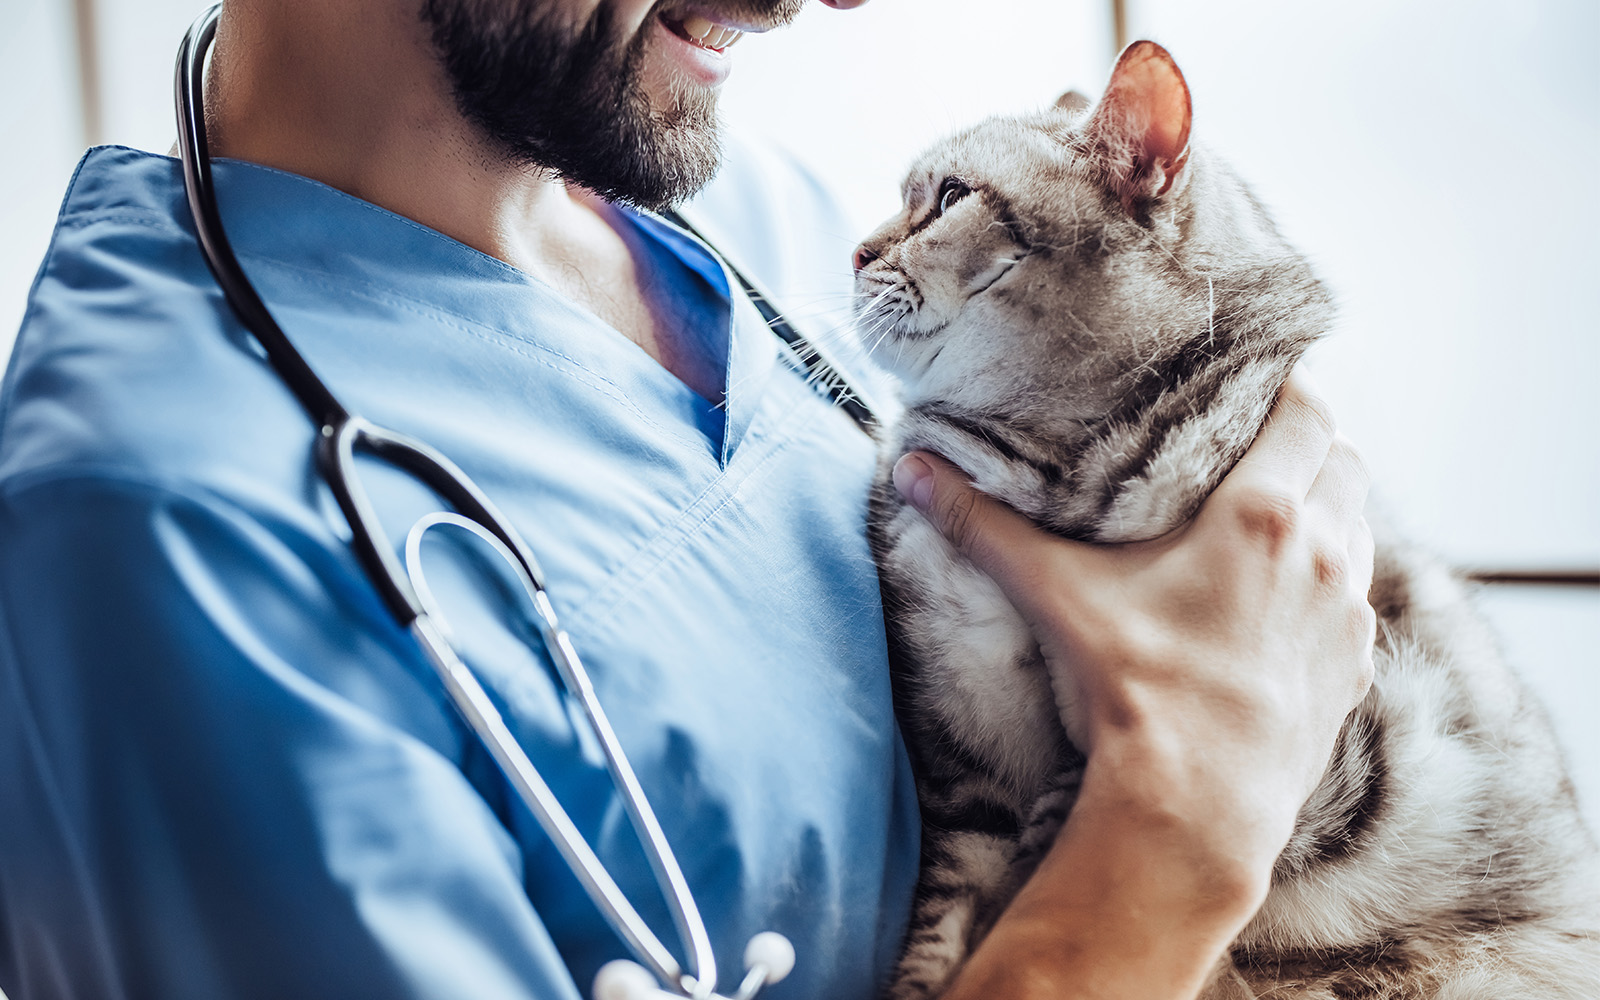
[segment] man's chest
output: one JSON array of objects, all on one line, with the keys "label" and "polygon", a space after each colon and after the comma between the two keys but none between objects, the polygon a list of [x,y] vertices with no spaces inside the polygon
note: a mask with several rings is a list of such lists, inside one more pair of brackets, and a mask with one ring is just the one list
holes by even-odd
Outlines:
[{"label": "man's chest", "polygon": [[730,306],[726,296],[656,241],[641,238],[622,221],[614,239],[594,248],[591,257],[560,270],[555,277],[556,288],[627,339],[700,396],[715,405],[724,400]]}]

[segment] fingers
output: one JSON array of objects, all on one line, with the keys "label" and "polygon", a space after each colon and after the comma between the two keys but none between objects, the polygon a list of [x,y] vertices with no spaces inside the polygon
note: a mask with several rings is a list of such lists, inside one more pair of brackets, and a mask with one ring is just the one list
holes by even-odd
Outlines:
[{"label": "fingers", "polygon": [[1358,703],[1371,685],[1375,670],[1373,661],[1377,616],[1368,602],[1374,567],[1374,539],[1363,513],[1371,479],[1359,454],[1345,435],[1337,434],[1306,497],[1307,524],[1317,541],[1312,547],[1312,562],[1318,584],[1334,589],[1350,610],[1348,641],[1355,656],[1349,661],[1358,668],[1350,676],[1349,706]]},{"label": "fingers", "polygon": [[1296,504],[1307,496],[1323,467],[1336,436],[1336,427],[1331,410],[1325,402],[1311,390],[1302,368],[1297,366],[1284,386],[1266,424],[1245,456],[1215,492],[1223,497],[1240,492],[1280,496]]},{"label": "fingers", "polygon": [[1370,485],[1370,477],[1364,462],[1350,441],[1342,434],[1336,434],[1325,460],[1306,496],[1307,504],[1325,509],[1339,524],[1350,523],[1360,517],[1365,505]]},{"label": "fingers", "polygon": [[1007,505],[977,490],[961,470],[937,456],[915,451],[902,457],[894,468],[894,484],[903,497],[927,517],[959,552],[997,583],[1021,613],[1029,618],[1045,581],[1059,591],[1063,578],[1062,557],[1080,546],[1046,532]]},{"label": "fingers", "polygon": [[1370,593],[1375,569],[1375,545],[1372,532],[1367,520],[1363,517],[1358,520],[1349,545],[1349,551],[1352,569],[1352,580],[1359,589],[1364,602]]},{"label": "fingers", "polygon": [[1373,564],[1373,541],[1371,531],[1363,516],[1370,480],[1365,464],[1349,440],[1340,433],[1335,439],[1306,499],[1307,523],[1322,540],[1326,550],[1339,565],[1340,573],[1328,575],[1319,565],[1319,575],[1325,578],[1336,575],[1364,602],[1371,583]]},{"label": "fingers", "polygon": [[1375,679],[1375,664],[1374,659],[1377,634],[1377,613],[1365,597],[1370,591],[1374,568],[1374,542],[1372,533],[1366,519],[1362,518],[1358,523],[1358,534],[1352,543],[1351,554],[1353,576],[1362,588],[1362,592],[1359,596],[1361,616],[1364,628],[1364,658],[1360,672],[1356,679],[1356,688],[1353,701],[1358,702],[1365,696]]},{"label": "fingers", "polygon": [[1372,561],[1372,536],[1363,516],[1370,480],[1364,463],[1347,438],[1338,434],[1305,500],[1305,525],[1321,544],[1315,560],[1319,579],[1326,583],[1337,582],[1346,584],[1364,599],[1371,583]]}]

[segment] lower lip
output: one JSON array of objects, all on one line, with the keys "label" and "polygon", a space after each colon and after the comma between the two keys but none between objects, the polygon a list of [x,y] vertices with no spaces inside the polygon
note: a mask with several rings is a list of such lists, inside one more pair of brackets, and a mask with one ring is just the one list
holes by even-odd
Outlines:
[{"label": "lower lip", "polygon": [[708,87],[716,87],[726,79],[731,69],[731,59],[725,50],[720,52],[696,45],[680,37],[657,18],[655,28],[664,38],[664,49],[674,61],[690,78]]}]

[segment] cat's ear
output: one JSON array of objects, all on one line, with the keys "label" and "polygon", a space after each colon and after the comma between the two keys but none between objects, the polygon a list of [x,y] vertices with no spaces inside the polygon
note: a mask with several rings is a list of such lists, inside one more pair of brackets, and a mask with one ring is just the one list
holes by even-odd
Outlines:
[{"label": "cat's ear", "polygon": [[1124,50],[1115,67],[1103,96],[1083,129],[1096,143],[1112,186],[1130,212],[1140,203],[1160,198],[1172,188],[1188,159],[1192,108],[1188,87],[1174,60],[1162,46],[1150,41],[1137,41]]}]

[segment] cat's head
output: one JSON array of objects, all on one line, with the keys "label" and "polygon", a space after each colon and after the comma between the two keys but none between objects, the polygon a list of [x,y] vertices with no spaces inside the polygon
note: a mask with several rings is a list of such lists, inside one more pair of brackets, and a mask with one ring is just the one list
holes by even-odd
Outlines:
[{"label": "cat's head", "polygon": [[[860,245],[855,261],[860,332],[882,363],[902,379],[908,405],[934,400],[1037,422],[1093,424],[1127,404],[1127,395],[1162,391],[1169,365],[1183,368],[1185,351],[1228,351],[1282,276],[1289,286],[1314,283],[1303,263],[1278,235],[1260,207],[1227,169],[1190,144],[1192,112],[1189,88],[1170,54],[1154,42],[1137,42],[1122,53],[1101,100],[1091,107],[1072,94],[1044,113],[991,119],[939,143],[919,158],[903,185],[904,208]],[[1314,334],[1289,321],[1280,334],[1307,344]]]}]

